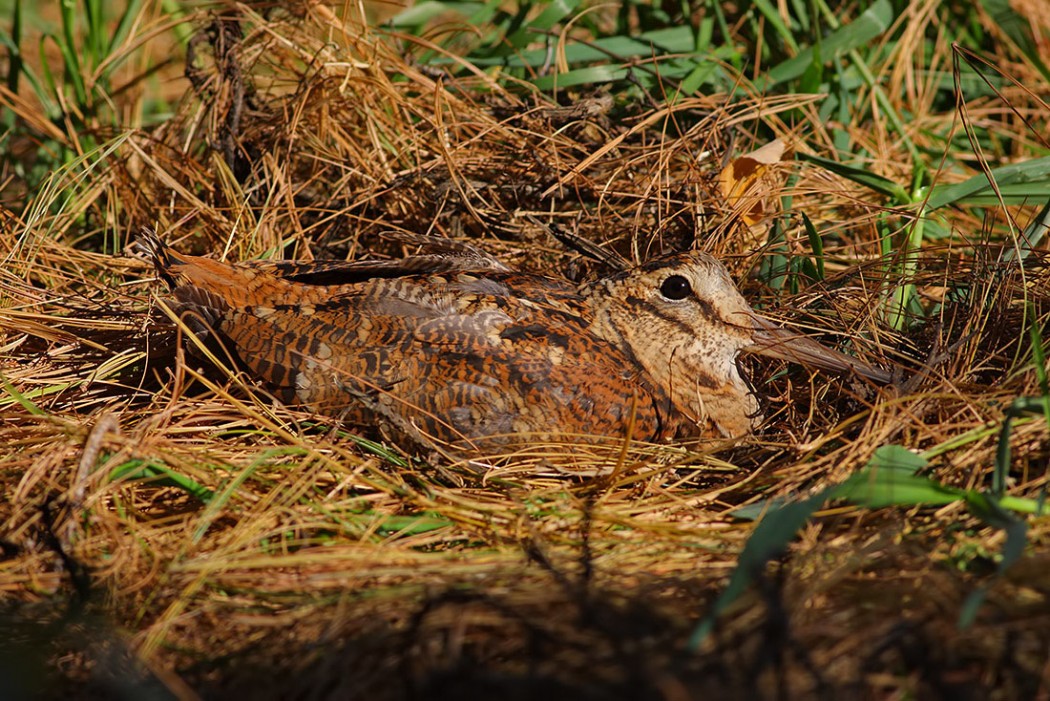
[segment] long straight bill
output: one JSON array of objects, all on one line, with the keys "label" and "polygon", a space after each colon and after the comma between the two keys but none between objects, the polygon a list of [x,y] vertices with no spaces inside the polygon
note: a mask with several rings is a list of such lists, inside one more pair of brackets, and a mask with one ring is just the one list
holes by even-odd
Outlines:
[{"label": "long straight bill", "polygon": [[888,371],[870,365],[858,359],[828,348],[800,332],[784,328],[763,317],[755,315],[753,319],[755,326],[752,345],[742,350],[748,352],[798,363],[811,368],[842,373],[853,373],[879,383],[886,384],[892,382],[892,376]]}]

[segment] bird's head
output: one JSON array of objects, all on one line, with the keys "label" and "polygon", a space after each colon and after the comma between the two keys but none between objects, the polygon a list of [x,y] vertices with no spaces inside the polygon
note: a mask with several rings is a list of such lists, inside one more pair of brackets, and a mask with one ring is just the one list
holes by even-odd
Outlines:
[{"label": "bird's head", "polygon": [[755,312],[740,293],[724,266],[708,254],[692,251],[658,259],[638,267],[622,270],[589,285],[587,290],[595,311],[594,332],[621,346],[669,396],[676,409],[701,426],[710,421],[722,435],[737,436],[750,432],[759,424],[758,402],[738,369],[737,358],[742,351],[786,359],[825,370],[855,373],[883,383],[890,379],[887,373],[822,345],[801,334],[784,329]]}]

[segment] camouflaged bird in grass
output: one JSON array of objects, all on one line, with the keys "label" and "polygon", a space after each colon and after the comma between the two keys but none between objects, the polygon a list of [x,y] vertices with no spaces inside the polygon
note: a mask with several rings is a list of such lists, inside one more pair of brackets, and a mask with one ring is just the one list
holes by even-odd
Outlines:
[{"label": "camouflaged bird in grass", "polygon": [[887,383],[888,373],[780,327],[754,312],[739,292],[723,265],[706,253],[692,251],[663,257],[635,267],[607,258],[618,271],[582,285],[546,276],[516,272],[470,246],[420,236],[432,252],[391,261],[226,263],[175,252],[149,232],[139,241],[172,291],[171,306],[193,333],[220,345],[244,370],[261,380],[280,399],[359,426],[380,425],[441,451],[487,451],[571,435],[655,441],[706,435],[742,436],[760,424],[759,404],[737,367],[737,355],[745,350]]}]

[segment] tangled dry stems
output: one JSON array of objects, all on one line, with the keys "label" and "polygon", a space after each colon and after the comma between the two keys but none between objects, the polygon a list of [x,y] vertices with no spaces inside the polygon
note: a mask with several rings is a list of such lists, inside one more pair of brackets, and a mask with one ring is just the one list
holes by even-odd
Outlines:
[{"label": "tangled dry stems", "polygon": [[[966,635],[951,630],[953,616],[978,579],[952,569],[971,550],[995,552],[998,537],[957,506],[868,513],[844,508],[806,526],[789,558],[729,613],[717,640],[684,663],[676,651],[734,566],[750,530],[729,515],[733,507],[774,494],[800,494],[855,473],[881,444],[937,451],[932,473],[946,483],[973,488],[987,482],[1005,407],[1017,396],[1040,394],[1025,330],[1047,319],[1046,272],[1034,254],[1025,268],[997,264],[1003,221],[958,214],[958,238],[924,251],[914,280],[925,300],[945,302],[939,316],[905,335],[888,332],[878,310],[888,291],[903,283],[879,261],[879,210],[864,191],[813,166],[794,166],[793,207],[826,224],[828,282],[779,298],[753,279],[764,245],[718,195],[717,172],[758,119],[784,137],[827,143],[809,97],[691,98],[669,105],[614,105],[608,98],[573,95],[564,105],[536,92],[509,90],[479,70],[459,79],[411,60],[425,41],[341,20],[323,5],[306,2],[289,11],[233,5],[198,33],[189,58],[192,89],[167,123],[117,136],[55,177],[25,213],[5,213],[0,280],[3,398],[0,592],[33,612],[76,591],[107,619],[89,638],[127,649],[172,691],[190,693],[180,675],[213,689],[252,687],[252,669],[299,669],[284,692],[339,691],[350,677],[380,697],[396,697],[390,674],[420,694],[467,661],[558,688],[581,678],[598,690],[634,681],[728,692],[752,687],[747,669],[758,668],[771,688],[784,682],[764,660],[782,659],[794,690],[898,688],[909,684],[877,674],[970,661],[976,679],[995,675],[1020,689],[1044,674],[1036,650],[1045,648],[1045,522],[1031,523],[1032,557],[992,590],[988,615]],[[238,373],[203,367],[182,351],[174,328],[156,306],[145,262],[95,251],[153,225],[182,250],[237,258],[399,255],[403,249],[384,232],[418,232],[474,240],[512,265],[558,275],[592,272],[529,221],[532,215],[561,223],[636,260],[695,244],[725,259],[752,300],[827,339],[869,338],[859,350],[900,367],[900,382],[878,393],[840,380],[756,363],[753,373],[770,417],[761,435],[736,445],[593,447],[538,445],[485,472],[424,463],[273,401]],[[1036,496],[1044,489],[1047,425],[1030,420],[1012,435],[1014,494]],[[890,174],[903,159],[871,128],[872,168]],[[930,113],[917,118],[916,139],[952,117]],[[1034,120],[1046,120],[1019,91],[1005,96]],[[945,291],[960,280],[970,285],[970,298],[951,303]],[[73,642],[86,671],[101,658]],[[801,128],[780,121],[788,111],[809,117]],[[975,120],[998,108],[982,103],[967,106]],[[893,79],[922,92],[920,76]],[[794,232],[788,244],[804,252],[804,234]]]}]

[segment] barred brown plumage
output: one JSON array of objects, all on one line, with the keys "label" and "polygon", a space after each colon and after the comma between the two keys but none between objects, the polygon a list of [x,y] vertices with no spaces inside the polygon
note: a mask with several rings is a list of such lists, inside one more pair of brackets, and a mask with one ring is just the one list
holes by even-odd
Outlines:
[{"label": "barred brown plumage", "polygon": [[553,436],[598,436],[653,441],[700,435],[712,428],[724,436],[739,436],[752,430],[759,422],[757,401],[739,372],[735,359],[746,349],[838,371],[850,371],[881,383],[890,380],[887,373],[773,324],[750,309],[722,265],[709,255],[694,251],[668,256],[579,286],[555,278],[511,271],[494,259],[467,246],[439,243],[445,249],[396,261],[228,263],[173,252],[150,232],[140,242],[173,292],[172,306],[195,334],[211,335],[284,402],[300,404],[355,425],[381,423],[431,447],[484,451]]}]

